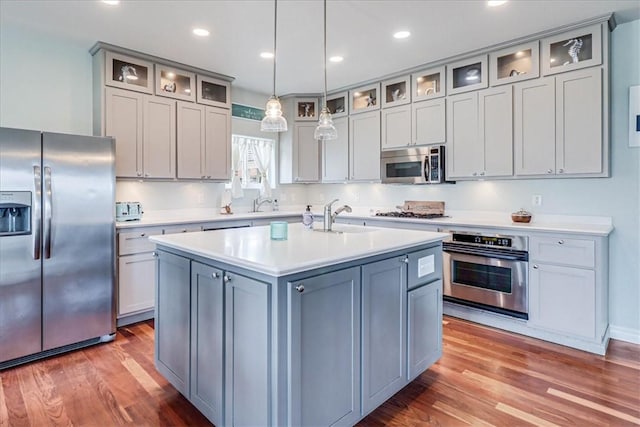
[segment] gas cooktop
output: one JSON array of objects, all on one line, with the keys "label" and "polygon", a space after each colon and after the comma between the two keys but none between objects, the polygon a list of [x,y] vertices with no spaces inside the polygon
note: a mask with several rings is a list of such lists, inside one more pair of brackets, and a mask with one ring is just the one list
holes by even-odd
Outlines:
[{"label": "gas cooktop", "polygon": [[412,218],[426,219],[443,218],[447,218],[449,217],[442,214],[429,214],[409,212],[403,212],[393,211],[391,212],[376,212],[375,216],[389,217]]}]

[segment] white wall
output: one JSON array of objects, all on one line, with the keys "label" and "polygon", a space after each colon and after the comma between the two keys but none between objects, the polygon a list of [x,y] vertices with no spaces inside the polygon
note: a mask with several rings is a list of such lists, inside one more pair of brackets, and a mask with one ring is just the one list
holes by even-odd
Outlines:
[{"label": "white wall", "polygon": [[[610,321],[613,329],[638,335],[640,327],[640,149],[627,147],[628,86],[640,84],[640,20],[618,26],[612,35],[611,92],[611,131],[612,177],[605,179],[563,179],[469,182],[452,185],[431,186],[343,185],[283,185],[275,194],[283,204],[302,204],[306,201],[318,205],[333,197],[356,206],[392,207],[408,199],[445,200],[447,208],[457,210],[474,209],[510,212],[523,207],[537,213],[612,216],[615,228],[610,243]],[[92,128],[91,59],[88,50],[90,46],[78,47],[64,40],[54,40],[47,36],[24,32],[4,24],[0,30],[0,126],[14,127],[83,134],[90,134]],[[155,183],[129,181],[117,183],[117,200],[141,201],[147,210],[193,207],[218,207],[223,185],[197,182],[177,182]],[[262,108],[268,96],[232,88],[233,101]],[[233,130],[239,133],[259,132],[258,123],[234,119]],[[247,191],[245,200],[233,202],[237,212],[248,207],[258,191]],[[531,194],[542,194],[543,206],[534,208],[531,204]]]},{"label": "white wall", "polygon": [[[333,198],[340,198],[341,202],[357,206],[393,207],[405,200],[444,200],[448,209],[514,212],[522,207],[535,213],[598,216],[608,216],[613,218],[614,231],[610,237],[610,273],[609,277],[610,321],[613,330],[619,336],[626,334],[634,335],[637,340],[640,335],[640,148],[628,148],[628,87],[640,84],[640,19],[618,26],[612,34],[610,102],[611,106],[611,178],[515,180],[504,181],[460,182],[454,185],[411,186],[371,184],[349,185],[312,185],[309,190],[310,202],[316,205]],[[543,196],[543,206],[533,207],[530,200],[535,193]]]}]

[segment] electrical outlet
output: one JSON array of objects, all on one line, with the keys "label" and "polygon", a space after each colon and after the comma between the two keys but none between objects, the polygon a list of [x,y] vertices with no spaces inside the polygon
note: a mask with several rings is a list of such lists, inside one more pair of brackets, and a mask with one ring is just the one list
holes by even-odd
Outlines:
[{"label": "electrical outlet", "polygon": [[532,205],[535,206],[541,206],[542,204],[542,195],[533,195],[532,198]]},{"label": "electrical outlet", "polygon": [[204,204],[204,194],[203,192],[199,192],[197,196],[197,203],[201,205]]}]

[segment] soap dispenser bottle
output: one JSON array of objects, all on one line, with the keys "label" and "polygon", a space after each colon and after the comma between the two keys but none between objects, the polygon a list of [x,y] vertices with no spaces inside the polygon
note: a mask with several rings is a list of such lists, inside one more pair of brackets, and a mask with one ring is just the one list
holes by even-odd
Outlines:
[{"label": "soap dispenser bottle", "polygon": [[307,205],[306,209],[303,213],[302,218],[303,225],[308,229],[312,229],[314,220],[313,218],[313,214],[310,209],[312,205]]}]

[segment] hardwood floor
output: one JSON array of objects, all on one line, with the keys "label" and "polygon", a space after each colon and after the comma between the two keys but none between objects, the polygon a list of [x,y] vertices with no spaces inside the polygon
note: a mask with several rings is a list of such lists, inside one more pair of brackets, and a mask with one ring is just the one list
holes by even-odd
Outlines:
[{"label": "hardwood floor", "polygon": [[[603,357],[451,318],[444,318],[444,354],[439,362],[359,423],[359,426],[454,426],[461,425],[484,426],[566,425],[583,426],[611,426],[640,425],[640,346],[612,340],[607,355]],[[0,372],[0,426],[45,426],[49,425],[106,426],[127,424],[138,426],[203,426],[211,424],[156,371],[153,364],[153,322],[144,322],[119,329],[116,341],[65,354]]]}]

